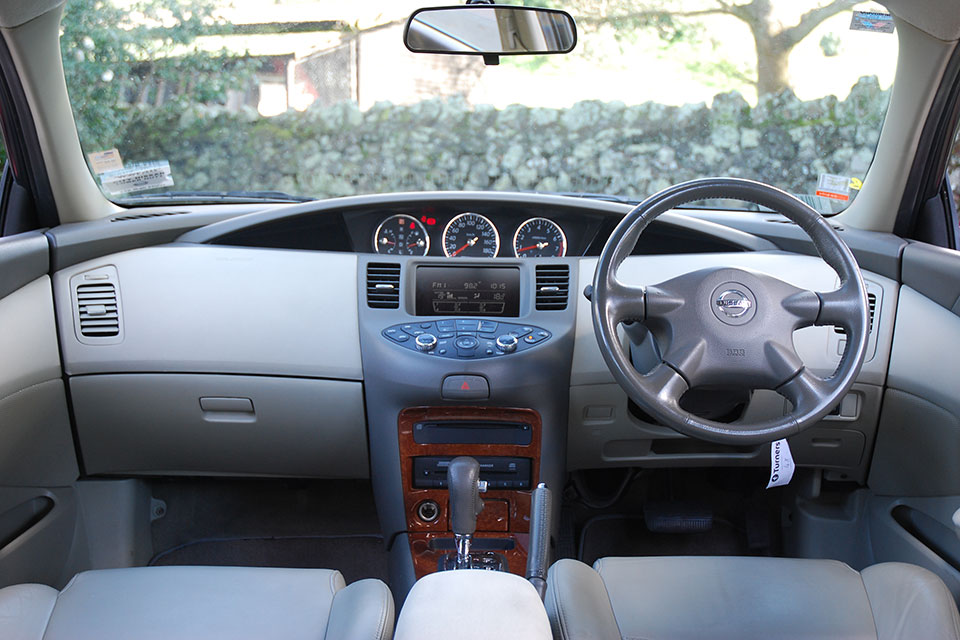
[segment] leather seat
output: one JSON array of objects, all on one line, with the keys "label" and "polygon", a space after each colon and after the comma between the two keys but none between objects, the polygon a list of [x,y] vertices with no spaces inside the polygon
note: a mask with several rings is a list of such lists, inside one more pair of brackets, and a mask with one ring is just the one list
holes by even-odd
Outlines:
[{"label": "leather seat", "polygon": [[385,640],[393,635],[394,603],[388,587],[380,580],[362,580],[347,586],[338,570],[228,567],[149,567],[91,571],[77,574],[61,592],[44,585],[26,584],[0,588],[0,638],[7,640],[121,640],[240,639]]},{"label": "leather seat", "polygon": [[827,560],[739,557],[641,557],[599,559],[592,568],[574,560],[561,560],[551,567],[548,577],[547,608],[555,638],[671,640],[745,638],[827,638],[896,640],[912,638],[957,640],[960,636],[960,619],[953,597],[940,578],[926,569],[903,563],[882,563],[858,572],[840,562]]}]

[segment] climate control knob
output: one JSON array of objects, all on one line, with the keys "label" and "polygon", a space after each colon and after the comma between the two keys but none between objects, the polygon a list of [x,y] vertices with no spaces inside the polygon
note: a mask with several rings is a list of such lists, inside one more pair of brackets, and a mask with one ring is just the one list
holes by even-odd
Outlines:
[{"label": "climate control knob", "polygon": [[438,340],[435,335],[428,333],[423,333],[415,338],[416,349],[422,352],[430,352],[436,347]]},{"label": "climate control knob", "polygon": [[496,340],[496,345],[498,350],[504,353],[511,353],[517,350],[518,340],[516,336],[509,334],[505,334],[499,336]]}]

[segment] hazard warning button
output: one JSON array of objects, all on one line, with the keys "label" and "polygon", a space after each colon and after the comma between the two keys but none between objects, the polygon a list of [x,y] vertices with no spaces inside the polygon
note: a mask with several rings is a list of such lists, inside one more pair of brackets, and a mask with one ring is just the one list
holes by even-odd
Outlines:
[{"label": "hazard warning button", "polygon": [[489,398],[490,393],[487,379],[481,376],[471,375],[451,375],[443,378],[441,393],[442,398],[446,400],[484,400]]}]

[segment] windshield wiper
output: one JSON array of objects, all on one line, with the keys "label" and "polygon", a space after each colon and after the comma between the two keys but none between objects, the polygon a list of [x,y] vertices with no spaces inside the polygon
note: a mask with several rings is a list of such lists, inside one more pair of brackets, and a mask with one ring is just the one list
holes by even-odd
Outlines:
[{"label": "windshield wiper", "polygon": [[294,195],[279,191],[248,191],[239,190],[235,191],[170,191],[161,193],[128,195],[122,199],[127,201],[134,200],[139,204],[150,201],[205,202],[251,203],[256,202],[309,202],[317,199],[312,197]]}]

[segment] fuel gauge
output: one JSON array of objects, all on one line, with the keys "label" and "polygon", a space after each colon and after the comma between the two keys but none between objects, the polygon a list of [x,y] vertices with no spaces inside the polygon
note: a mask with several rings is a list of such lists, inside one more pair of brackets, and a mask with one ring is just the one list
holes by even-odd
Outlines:
[{"label": "fuel gauge", "polygon": [[391,255],[427,255],[430,245],[429,236],[426,229],[420,221],[410,215],[398,214],[385,219],[378,227],[374,236],[374,248],[377,253]]}]

